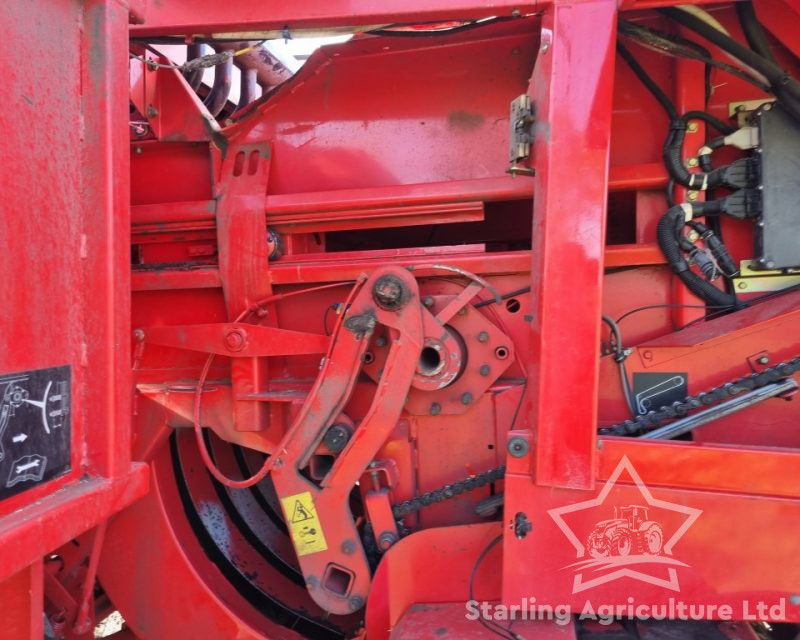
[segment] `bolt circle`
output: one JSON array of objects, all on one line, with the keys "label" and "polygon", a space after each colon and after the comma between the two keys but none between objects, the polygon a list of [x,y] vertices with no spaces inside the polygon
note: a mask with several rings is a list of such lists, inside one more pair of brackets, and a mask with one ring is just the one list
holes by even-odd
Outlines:
[{"label": "bolt circle", "polygon": [[526,455],[529,451],[530,447],[528,442],[526,439],[519,436],[513,436],[508,443],[507,448],[509,455],[516,458],[520,458]]}]

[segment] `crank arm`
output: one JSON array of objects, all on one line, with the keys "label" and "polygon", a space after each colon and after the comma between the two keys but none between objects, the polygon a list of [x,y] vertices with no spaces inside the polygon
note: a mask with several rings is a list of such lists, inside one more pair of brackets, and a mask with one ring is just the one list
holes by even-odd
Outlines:
[{"label": "crank arm", "polygon": [[[422,311],[416,279],[406,270],[386,267],[375,272],[353,298],[332,339],[332,343],[321,372],[301,410],[275,454],[271,475],[309,592],[318,605],[331,613],[343,615],[361,609],[366,602],[371,582],[370,567],[348,503],[352,489],[396,425],[405,403],[423,344]],[[388,327],[391,340],[390,350],[370,408],[327,474],[317,484],[301,473],[325,434],[345,406],[357,381],[370,338],[377,323]]]}]

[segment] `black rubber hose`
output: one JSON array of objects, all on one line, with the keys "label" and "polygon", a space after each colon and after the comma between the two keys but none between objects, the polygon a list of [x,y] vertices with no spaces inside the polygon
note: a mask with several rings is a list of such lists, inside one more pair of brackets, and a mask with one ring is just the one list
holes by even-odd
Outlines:
[{"label": "black rubber hose", "polygon": [[660,12],[702,36],[748,66],[754,69],[766,77],[770,85],[771,90],[796,119],[800,120],[800,83],[790,76],[777,65],[724,34],[695,16],[680,9],[670,7],[659,9]]},{"label": "black rubber hose", "polygon": [[[199,68],[189,72],[183,72],[186,79],[193,91],[197,92],[202,82],[203,76],[205,69]],[[187,60],[192,60],[202,57],[205,53],[205,45],[196,43],[187,46]]]},{"label": "black rubber hose", "polygon": [[778,63],[769,46],[767,38],[762,26],[757,17],[752,2],[748,1],[744,1],[735,3],[738,17],[745,36],[751,48],[763,57],[774,64]]},{"label": "black rubber hose", "polygon": [[641,66],[631,53],[618,41],[616,49],[632,70],[637,77],[645,86],[656,99],[666,112],[670,120],[674,121],[678,119],[678,113],[672,102],[664,92],[652,79]]},{"label": "black rubber hose", "polygon": [[685,223],[685,211],[681,205],[670,208],[661,218],[657,226],[657,237],[659,245],[671,268],[691,292],[708,304],[715,307],[732,308],[739,308],[741,304],[736,296],[722,291],[693,272],[690,267],[681,250],[678,238]]},{"label": "black rubber hose", "polygon": [[215,66],[214,73],[214,80],[210,91],[204,100],[204,104],[210,113],[215,117],[222,111],[226,104],[231,90],[233,70],[233,58],[229,57],[224,62]]}]

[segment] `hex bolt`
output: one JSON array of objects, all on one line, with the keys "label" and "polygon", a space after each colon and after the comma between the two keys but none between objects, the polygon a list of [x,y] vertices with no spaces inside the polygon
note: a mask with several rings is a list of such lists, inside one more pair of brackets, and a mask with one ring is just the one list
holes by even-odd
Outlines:
[{"label": "hex bolt", "polygon": [[146,114],[149,118],[153,118],[157,116],[158,114],[158,110],[152,105],[148,105],[147,109],[146,110]]},{"label": "hex bolt", "polygon": [[462,404],[467,405],[468,405],[473,402],[473,397],[471,393],[470,392],[466,392],[462,394],[461,399]]},{"label": "hex bolt", "polygon": [[423,305],[428,308],[432,307],[434,304],[434,299],[430,296],[426,296],[423,300]]},{"label": "hex bolt", "polygon": [[520,436],[514,436],[509,441],[507,445],[508,453],[513,457],[520,458],[526,455],[530,448],[528,441],[524,438]]},{"label": "hex bolt", "polygon": [[791,604],[795,606],[800,606],[800,594],[792,594],[789,599]]},{"label": "hex bolt", "polygon": [[489,364],[484,364],[480,367],[479,371],[480,375],[485,377],[489,375],[491,370]]},{"label": "hex bolt", "polygon": [[375,341],[375,345],[378,347],[382,347],[386,346],[387,342],[386,338],[382,336],[379,336]]},{"label": "hex bolt", "polygon": [[335,424],[329,427],[324,436],[323,441],[330,451],[334,453],[340,453],[345,447],[350,438],[350,430],[343,424]]},{"label": "hex bolt", "polygon": [[372,293],[374,299],[381,308],[392,311],[398,310],[404,306],[407,300],[405,285],[401,279],[393,275],[387,275],[379,278],[373,286]]},{"label": "hex bolt", "polygon": [[489,338],[489,334],[485,331],[481,331],[478,335],[477,339],[478,339],[479,342],[484,343],[488,342]]},{"label": "hex bolt", "polygon": [[698,131],[698,124],[695,122],[690,122],[687,128],[687,129],[690,133],[694,133]]},{"label": "hex bolt", "polygon": [[698,165],[698,159],[694,157],[692,157],[688,159],[688,166],[691,167],[697,167]]},{"label": "hex bolt", "polygon": [[693,190],[691,190],[687,192],[687,196],[688,200],[692,201],[696,201],[698,198],[698,192]]},{"label": "hex bolt", "polygon": [[737,285],[738,288],[743,290],[747,288],[747,282],[744,281],[740,281]]},{"label": "hex bolt", "polygon": [[352,539],[348,539],[343,541],[341,545],[341,549],[344,554],[350,555],[354,553],[356,549],[356,543]]},{"label": "hex bolt", "polygon": [[361,609],[364,605],[364,599],[360,596],[356,595],[349,598],[349,608],[354,612]]},{"label": "hex bolt", "polygon": [[395,534],[386,530],[385,532],[381,533],[378,540],[378,544],[379,548],[383,551],[387,551],[397,542],[397,538]]},{"label": "hex bolt", "polygon": [[226,347],[231,351],[240,351],[244,348],[247,336],[243,329],[235,328],[230,330],[226,333],[224,338]]},{"label": "hex bolt", "polygon": [[133,333],[133,336],[136,341],[141,342],[145,340],[145,334],[144,330],[140,329],[136,329]]},{"label": "hex bolt", "polygon": [[441,411],[441,406],[439,403],[435,402],[430,405],[430,407],[429,411],[430,415],[434,416],[438,415]]},{"label": "hex bolt", "polygon": [[757,363],[761,365],[766,365],[769,363],[770,359],[768,355],[762,355],[757,359]]}]

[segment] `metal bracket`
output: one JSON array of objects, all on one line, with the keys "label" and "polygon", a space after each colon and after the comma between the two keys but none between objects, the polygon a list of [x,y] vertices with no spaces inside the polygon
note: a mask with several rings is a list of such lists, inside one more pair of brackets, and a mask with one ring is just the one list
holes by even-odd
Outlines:
[{"label": "metal bracket", "polygon": [[[522,94],[513,100],[510,104],[510,134],[509,151],[510,173],[523,168],[514,166],[530,157],[532,140],[533,140],[532,129],[534,118],[530,95]],[[532,169],[527,168],[530,172]]]}]

